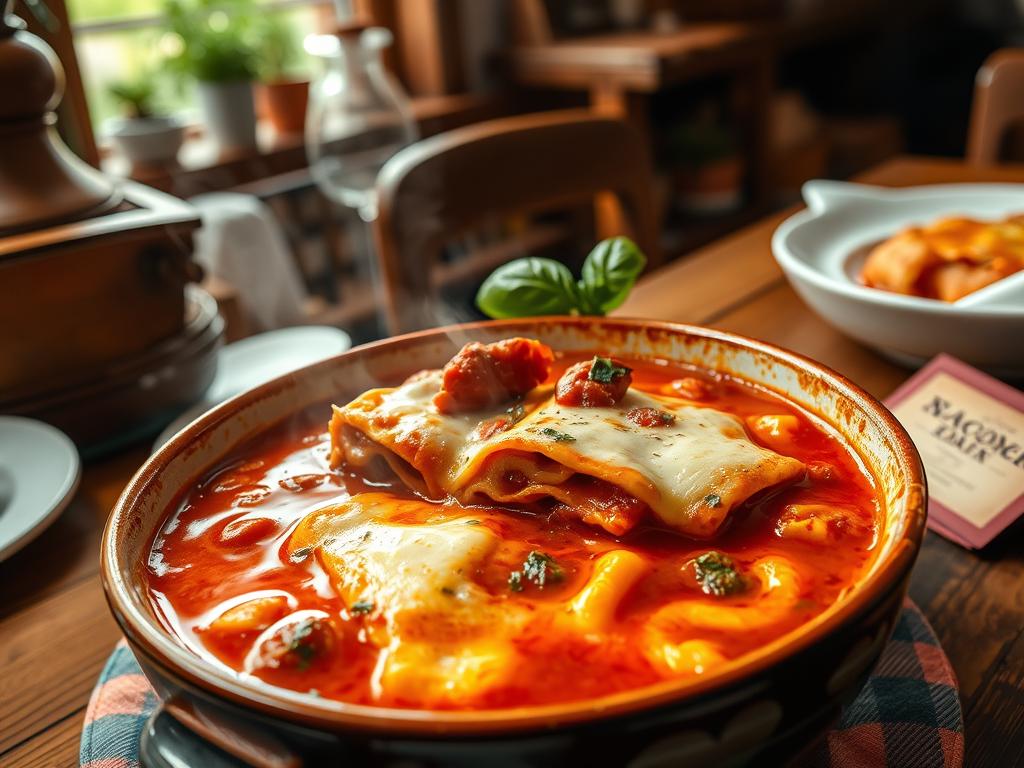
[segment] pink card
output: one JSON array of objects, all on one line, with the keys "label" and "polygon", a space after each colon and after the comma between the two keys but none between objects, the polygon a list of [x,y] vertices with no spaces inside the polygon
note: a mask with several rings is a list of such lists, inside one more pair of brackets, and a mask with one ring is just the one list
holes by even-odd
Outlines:
[{"label": "pink card", "polygon": [[886,404],[909,432],[922,457],[927,476],[929,495],[929,528],[967,548],[980,549],[1024,513],[1024,392],[1003,383],[949,356],[939,355],[886,399]]}]

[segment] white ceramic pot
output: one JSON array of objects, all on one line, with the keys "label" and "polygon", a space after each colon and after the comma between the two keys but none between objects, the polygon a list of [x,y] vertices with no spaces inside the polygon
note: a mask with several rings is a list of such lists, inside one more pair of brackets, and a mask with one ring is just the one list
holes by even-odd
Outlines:
[{"label": "white ceramic pot", "polygon": [[234,82],[198,82],[197,92],[207,128],[211,133],[222,151],[250,150],[256,146],[256,123],[252,82],[248,81]]},{"label": "white ceramic pot", "polygon": [[809,208],[789,218],[776,230],[772,242],[773,254],[796,291],[817,314],[842,332],[873,347],[899,363],[916,366],[943,352],[1000,376],[1024,378],[1024,271],[1006,278],[953,303],[893,293],[861,285],[855,278],[867,249],[907,227],[926,224],[945,216],[964,215],[990,221],[1024,210],[1024,184],[954,184],[891,189],[832,181],[811,181],[803,186],[803,197]]},{"label": "white ceramic pot", "polygon": [[110,136],[118,148],[133,166],[148,165],[160,166],[175,162],[184,139],[184,124],[175,116],[153,116],[155,117],[122,119],[114,121],[111,125]]}]

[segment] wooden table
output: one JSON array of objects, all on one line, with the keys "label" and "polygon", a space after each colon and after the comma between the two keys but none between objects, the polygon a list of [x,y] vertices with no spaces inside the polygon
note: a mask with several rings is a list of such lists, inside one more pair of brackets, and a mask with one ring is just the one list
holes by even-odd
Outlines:
[{"label": "wooden table", "polygon": [[[966,729],[967,766],[1024,766],[1024,526],[1017,526],[980,554],[968,552],[929,531],[913,573],[910,592],[935,629],[959,679]],[[770,253],[771,233],[794,209],[765,219],[643,279],[618,314],[695,323],[752,336],[803,353],[841,372],[878,398],[885,398],[911,373],[838,333],[813,314],[792,291]],[[955,161],[900,157],[860,176],[860,181],[889,186],[982,181],[1024,182],[1024,166],[976,169]]]},{"label": "wooden table", "polygon": [[[76,766],[79,735],[89,692],[119,633],[106,607],[98,576],[99,543],[104,519],[123,486],[148,453],[144,446],[87,467],[74,503],[42,537],[0,567],[0,764],[7,766]],[[982,555],[971,554],[929,533],[915,571],[910,592],[934,625],[960,679],[967,727],[969,766],[1008,766],[1024,763],[1024,538],[1020,531],[1005,536]],[[758,337],[803,352],[839,370],[882,398],[909,374],[837,333],[810,313],[787,285],[769,253],[769,235],[785,214],[771,217],[644,279],[620,313],[711,325]],[[958,181],[1024,181],[1024,168],[973,170],[951,161],[899,159],[866,174],[862,180],[893,186]]]}]

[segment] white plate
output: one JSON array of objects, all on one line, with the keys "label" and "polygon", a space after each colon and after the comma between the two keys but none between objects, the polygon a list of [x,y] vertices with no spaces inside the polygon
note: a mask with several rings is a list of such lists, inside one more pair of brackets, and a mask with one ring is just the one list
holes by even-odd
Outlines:
[{"label": "white plate", "polygon": [[0,416],[0,562],[8,558],[31,541],[56,519],[72,498],[80,479],[80,463],[78,453],[72,441],[61,431],[43,422],[16,416]]},{"label": "white plate", "polygon": [[328,326],[297,326],[268,332],[250,337],[226,346],[219,352],[217,374],[203,400],[186,410],[159,435],[153,446],[154,451],[179,431],[207,411],[229,398],[260,385],[274,378],[347,351],[351,346],[351,337],[342,330]]},{"label": "white plate", "polygon": [[1024,283],[1024,271],[1011,276],[955,304],[868,288],[856,282],[848,266],[852,255],[889,237],[908,226],[930,223],[944,216],[963,215],[992,220],[1024,210],[1024,184],[956,184],[891,189],[839,182],[813,181],[804,185],[803,196],[809,207],[784,221],[772,236],[772,252],[794,288],[814,311],[842,332],[873,347],[900,363],[916,366],[943,352],[1004,377],[1024,377],[1024,304],[1018,291]]}]

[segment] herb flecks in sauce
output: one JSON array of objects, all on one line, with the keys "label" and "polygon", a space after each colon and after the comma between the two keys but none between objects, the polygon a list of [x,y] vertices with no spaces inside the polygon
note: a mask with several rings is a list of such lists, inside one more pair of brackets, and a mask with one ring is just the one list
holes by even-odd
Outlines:
[{"label": "herb flecks in sauce", "polygon": [[518,423],[520,421],[526,416],[525,408],[521,402],[517,402],[511,406],[506,410],[512,424]]},{"label": "herb flecks in sauce", "polygon": [[717,551],[710,551],[692,560],[694,573],[704,593],[718,598],[735,594],[744,590],[747,585],[746,581],[731,558]]},{"label": "herb flecks in sauce", "polygon": [[521,570],[512,572],[508,581],[510,589],[515,592],[521,592],[524,587],[523,580],[527,581],[542,589],[547,585],[561,582],[564,578],[564,572],[551,556],[533,549],[526,557]]},{"label": "herb flecks in sauce", "polygon": [[350,611],[354,614],[366,614],[372,612],[375,607],[375,603],[371,600],[360,600],[350,605]]},{"label": "herb flecks in sauce", "polygon": [[317,622],[316,618],[307,618],[296,625],[286,648],[287,652],[294,654],[298,660],[297,666],[301,670],[307,669],[316,657],[317,651],[311,641],[314,628]]}]

